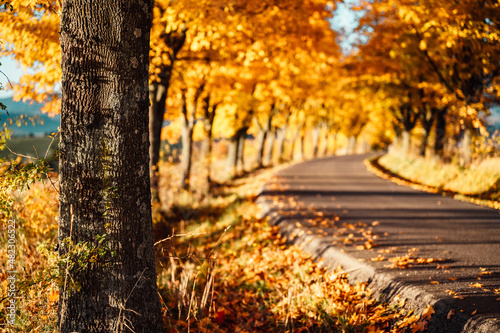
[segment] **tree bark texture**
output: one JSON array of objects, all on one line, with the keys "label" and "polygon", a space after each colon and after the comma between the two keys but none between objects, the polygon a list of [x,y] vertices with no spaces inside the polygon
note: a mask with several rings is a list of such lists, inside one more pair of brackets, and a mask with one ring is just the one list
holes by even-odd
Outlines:
[{"label": "tree bark texture", "polygon": [[157,290],[152,227],[150,180],[149,174],[148,73],[149,35],[153,2],[148,0],[106,1],[68,0],[63,3],[61,22],[62,73],[62,91],[60,165],[59,255],[70,263],[61,267],[63,284],[60,288],[58,330],[63,333],[74,332],[130,332],[161,332],[161,308]]}]

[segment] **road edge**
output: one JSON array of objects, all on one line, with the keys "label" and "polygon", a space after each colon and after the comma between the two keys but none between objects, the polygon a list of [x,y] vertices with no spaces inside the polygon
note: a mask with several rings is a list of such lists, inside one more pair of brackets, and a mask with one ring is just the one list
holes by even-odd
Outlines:
[{"label": "road edge", "polygon": [[278,226],[280,235],[286,238],[289,244],[298,246],[304,251],[310,254],[316,260],[322,260],[326,269],[335,269],[341,266],[344,271],[348,272],[348,279],[349,283],[368,282],[368,286],[374,293],[374,297],[382,302],[396,303],[402,299],[406,300],[405,306],[410,309],[414,309],[420,315],[429,305],[433,306],[435,312],[432,316],[425,332],[434,333],[448,332],[453,333],[495,333],[500,332],[500,324],[494,325],[486,318],[470,316],[460,312],[450,315],[450,311],[454,310],[446,300],[441,299],[421,289],[398,280],[390,274],[379,271],[374,267],[347,254],[330,244],[322,244],[320,238],[304,233],[303,230],[285,216],[280,215],[278,210],[274,208],[273,199],[264,195],[267,184],[263,184],[259,190],[256,203],[260,205],[262,217],[267,218],[270,226]]}]

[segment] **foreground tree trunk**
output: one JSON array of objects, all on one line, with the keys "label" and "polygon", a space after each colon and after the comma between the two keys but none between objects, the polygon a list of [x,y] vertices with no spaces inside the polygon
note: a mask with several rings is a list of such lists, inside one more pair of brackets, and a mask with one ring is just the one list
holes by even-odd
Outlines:
[{"label": "foreground tree trunk", "polygon": [[61,24],[62,70],[62,91],[60,165],[59,255],[68,261],[61,268],[63,283],[59,291],[58,332],[130,332],[130,327],[137,333],[161,332],[161,309],[157,288],[154,256],[149,168],[148,103],[148,71],[149,33],[153,2],[147,0],[107,1],[70,0],[63,2]]}]

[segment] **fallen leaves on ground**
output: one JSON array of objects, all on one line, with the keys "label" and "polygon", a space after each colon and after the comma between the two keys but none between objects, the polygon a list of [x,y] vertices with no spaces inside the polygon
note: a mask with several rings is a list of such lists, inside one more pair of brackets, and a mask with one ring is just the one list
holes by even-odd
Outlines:
[{"label": "fallen leaves on ground", "polygon": [[[377,303],[366,283],[349,284],[345,273],[340,270],[329,272],[298,247],[287,245],[285,239],[280,237],[277,229],[269,226],[266,221],[257,219],[259,209],[247,196],[243,195],[228,197],[226,210],[219,216],[210,219],[186,221],[186,225],[190,224],[186,233],[194,236],[174,238],[179,242],[173,247],[159,250],[163,255],[160,261],[159,283],[165,307],[164,322],[170,332],[336,332],[402,332],[407,331],[416,332],[425,328],[428,319],[414,314],[400,307]],[[308,222],[321,224],[325,219],[318,216]],[[340,225],[346,232],[360,226]],[[259,179],[248,179],[258,189]],[[232,193],[236,193],[238,189],[232,188]],[[292,200],[288,200],[293,205],[297,204]]]}]

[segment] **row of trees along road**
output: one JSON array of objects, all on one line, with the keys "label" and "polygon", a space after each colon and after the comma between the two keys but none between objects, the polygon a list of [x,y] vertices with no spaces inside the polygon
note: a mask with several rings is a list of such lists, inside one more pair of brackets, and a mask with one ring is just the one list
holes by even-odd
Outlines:
[{"label": "row of trees along road", "polygon": [[[353,85],[359,90],[370,89],[374,100],[392,117],[395,137],[394,141],[406,155],[410,147],[411,132],[417,127],[421,130],[419,154],[423,156],[427,154],[443,157],[446,143],[451,141],[456,143],[462,137],[462,149],[461,156],[465,165],[471,162],[472,140],[486,133],[482,116],[488,114],[488,108],[499,103],[500,45],[500,5],[498,1],[482,0],[451,1],[443,2],[427,0],[418,2],[403,0],[383,1],[372,1],[355,9],[364,11],[358,31],[368,36],[368,41],[358,47],[360,51],[350,57],[346,65],[354,76]],[[432,133],[433,145],[428,141]]]},{"label": "row of trees along road", "polygon": [[[61,288],[60,331],[116,332],[131,324],[136,332],[159,332],[159,306],[155,292],[149,185],[155,198],[158,192],[158,166],[163,121],[167,118],[182,140],[181,187],[189,189],[195,126],[202,127],[203,155],[209,166],[213,138],[226,138],[228,143],[228,170],[235,175],[242,164],[244,139],[251,133],[255,138],[258,166],[265,164],[271,158],[264,155],[266,142],[272,142],[280,159],[285,159],[284,142],[288,139],[300,155],[304,153],[304,138],[310,134],[313,139],[312,149],[314,156],[326,149],[336,150],[335,144],[325,145],[341,133],[348,138],[347,150],[353,150],[360,134],[374,146],[384,147],[392,141],[406,153],[415,128],[421,128],[421,155],[431,148],[441,157],[446,142],[462,136],[466,149],[484,127],[480,115],[498,101],[499,47],[499,4],[495,1],[464,0],[460,2],[388,0],[364,2],[354,9],[363,11],[358,32],[366,36],[350,55],[341,55],[337,42],[339,36],[329,25],[336,2],[320,0],[269,0],[262,2],[247,0],[156,1],[134,0],[105,2],[69,0],[62,2],[12,0],[12,11],[2,10],[0,24],[2,55],[13,55],[23,66],[35,67],[35,74],[26,74],[16,86],[16,97],[45,103],[44,111],[61,114],[60,254],[78,261],[78,250],[90,244],[101,251],[103,262],[69,265],[62,276],[72,276]],[[149,142],[151,159],[148,166],[147,150]],[[464,148],[466,161],[471,153]]]}]

